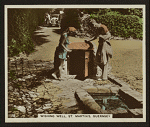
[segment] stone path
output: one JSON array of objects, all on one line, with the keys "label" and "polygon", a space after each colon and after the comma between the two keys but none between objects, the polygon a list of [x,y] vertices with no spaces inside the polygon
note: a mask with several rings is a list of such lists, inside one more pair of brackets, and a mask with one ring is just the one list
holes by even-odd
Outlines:
[{"label": "stone path", "polygon": [[103,83],[105,84],[105,89],[108,90],[113,84],[109,82],[105,82],[99,84],[98,81],[94,81],[93,79],[87,79],[83,81],[76,79],[71,79],[61,80],[63,81],[56,80],[51,77],[51,73],[53,69],[53,61],[30,60],[21,58],[15,59],[10,57],[9,62],[9,66],[8,93],[8,108],[9,118],[21,118],[35,118],[40,114],[76,114],[89,113],[84,111],[84,107],[81,106],[80,107],[75,98],[75,91],[80,88],[92,90],[99,89],[104,87]]},{"label": "stone path", "polygon": [[[126,85],[123,85],[124,83],[119,81],[116,77],[109,77],[115,84],[109,81],[96,81],[92,79],[87,79],[83,81],[75,79],[68,79],[60,81],[55,80],[51,77],[51,73],[53,70],[53,61],[51,61],[56,47],[59,41],[60,35],[51,30],[47,28],[42,28],[41,26],[42,31],[36,31],[38,35],[37,36],[36,40],[39,41],[39,39],[42,35],[43,39],[42,42],[37,42],[41,45],[37,47],[35,52],[31,54],[25,59],[27,57],[17,57],[9,58],[8,63],[8,118],[37,118],[39,114],[83,114],[90,113],[89,111],[85,111],[85,107],[76,100],[75,95],[75,91],[81,88],[90,92],[94,92],[107,93],[111,92],[116,93],[120,92],[121,94],[126,95],[126,93],[131,96],[136,99],[138,94],[126,88]],[[70,36],[70,42],[75,42],[76,40]],[[84,41],[84,39],[78,38],[77,40],[80,42]],[[137,100],[142,100],[140,95]],[[120,85],[123,89],[118,89]],[[138,112],[133,110],[130,112]],[[50,49],[49,51],[49,47],[53,47]],[[123,88],[125,86],[125,91]]]}]

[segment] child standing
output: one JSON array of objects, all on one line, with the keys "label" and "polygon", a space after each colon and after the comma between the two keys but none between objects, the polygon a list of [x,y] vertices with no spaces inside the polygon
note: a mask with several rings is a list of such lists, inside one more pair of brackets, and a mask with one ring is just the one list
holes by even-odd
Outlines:
[{"label": "child standing", "polygon": [[[59,44],[56,49],[54,59],[54,70],[55,70],[53,74],[51,75],[56,79],[58,79],[58,77],[61,78],[63,78],[63,76],[67,75],[67,53],[71,52],[73,50],[68,49],[68,45],[70,44],[68,37],[69,33],[74,32],[77,30],[73,27],[68,27],[61,35],[59,42]],[[58,75],[60,76],[57,76]]]}]

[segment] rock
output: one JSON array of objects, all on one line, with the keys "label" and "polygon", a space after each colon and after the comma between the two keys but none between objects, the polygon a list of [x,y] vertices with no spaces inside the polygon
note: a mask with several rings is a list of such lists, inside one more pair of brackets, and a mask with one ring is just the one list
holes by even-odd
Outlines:
[{"label": "rock", "polygon": [[13,91],[13,87],[11,86],[9,86],[8,89],[9,91]]},{"label": "rock", "polygon": [[10,104],[13,103],[13,98],[10,98],[9,101]]},{"label": "rock", "polygon": [[8,111],[9,114],[13,113],[11,112],[13,111]]},{"label": "rock", "polygon": [[44,111],[44,110],[40,108],[36,109],[35,110],[39,113],[45,112]]},{"label": "rock", "polygon": [[51,110],[47,112],[50,114],[53,114],[54,111]]},{"label": "rock", "polygon": [[78,112],[77,110],[77,114],[83,114],[83,110],[79,110]]},{"label": "rock", "polygon": [[27,108],[27,112],[32,112],[33,109],[31,108]]},{"label": "rock", "polygon": [[37,97],[36,93],[31,91],[32,92],[28,92],[30,96],[30,97],[34,98]]},{"label": "rock", "polygon": [[34,77],[37,75],[33,74],[31,75]]},{"label": "rock", "polygon": [[26,99],[30,101],[32,99],[29,97]]},{"label": "rock", "polygon": [[24,77],[26,79],[30,79],[34,76],[29,75]]},{"label": "rock", "polygon": [[142,77],[136,77],[136,80],[142,80],[144,78]]},{"label": "rock", "polygon": [[112,93],[118,93],[119,89],[118,87],[111,87],[110,89]]},{"label": "rock", "polygon": [[45,110],[44,114],[48,114],[50,112],[46,111]]},{"label": "rock", "polygon": [[13,111],[13,112],[15,115],[15,117],[19,117],[19,111]]},{"label": "rock", "polygon": [[50,107],[43,107],[44,110],[52,108]]},{"label": "rock", "polygon": [[109,88],[113,86],[110,84],[104,84],[103,86],[107,88]]},{"label": "rock", "polygon": [[143,109],[129,109],[129,112],[132,113],[135,118],[140,117],[138,118],[143,117]]},{"label": "rock", "polygon": [[44,110],[48,109],[52,107],[52,104],[44,104],[43,107]]},{"label": "rock", "polygon": [[37,101],[39,98],[37,96],[36,98],[32,98],[33,101]]},{"label": "rock", "polygon": [[29,118],[36,118],[33,116],[29,116]]},{"label": "rock", "polygon": [[56,80],[52,80],[53,85],[54,84],[57,84],[61,81]]},{"label": "rock", "polygon": [[21,78],[18,78],[18,81],[23,82],[25,82],[25,79]]},{"label": "rock", "polygon": [[23,106],[16,106],[17,109],[24,113],[26,113],[26,108]]},{"label": "rock", "polygon": [[22,101],[22,98],[18,98],[18,101]]},{"label": "rock", "polygon": [[24,115],[22,115],[21,118],[26,118],[26,116]]},{"label": "rock", "polygon": [[26,104],[26,108],[29,109],[33,108],[32,107],[32,105],[30,104]]},{"label": "rock", "polygon": [[51,107],[52,106],[51,102],[50,104],[44,104],[45,107]]},{"label": "rock", "polygon": [[15,87],[14,92],[18,92],[20,91],[16,88]]},{"label": "rock", "polygon": [[86,83],[90,82],[94,82],[94,80],[92,79],[85,79],[84,82]]},{"label": "rock", "polygon": [[45,82],[51,82],[51,80],[50,79],[46,79]]},{"label": "rock", "polygon": [[28,112],[29,115],[32,115],[32,112]]},{"label": "rock", "polygon": [[8,118],[15,118],[15,114],[8,114]]},{"label": "rock", "polygon": [[50,95],[46,93],[44,96],[44,99],[49,99],[50,97]]},{"label": "rock", "polygon": [[96,92],[101,93],[110,93],[111,92],[110,89],[106,88],[108,87],[101,86],[97,86],[98,91]]}]

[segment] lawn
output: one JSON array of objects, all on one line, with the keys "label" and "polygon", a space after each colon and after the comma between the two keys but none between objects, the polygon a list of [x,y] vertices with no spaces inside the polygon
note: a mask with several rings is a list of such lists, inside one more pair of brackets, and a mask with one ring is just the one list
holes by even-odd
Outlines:
[{"label": "lawn", "polygon": [[132,88],[142,93],[143,89],[143,85],[142,64],[143,59],[142,58],[142,43],[141,41],[133,40],[111,40],[111,42],[113,50],[113,58],[111,60],[112,69],[111,73],[128,83],[131,87]]}]

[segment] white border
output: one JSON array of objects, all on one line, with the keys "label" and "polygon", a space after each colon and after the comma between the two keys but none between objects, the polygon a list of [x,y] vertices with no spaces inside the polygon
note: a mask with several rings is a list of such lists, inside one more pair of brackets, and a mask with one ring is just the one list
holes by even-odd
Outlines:
[{"label": "white border", "polygon": [[8,22],[7,17],[8,12],[7,11],[8,8],[143,8],[143,18],[144,16],[143,25],[143,45],[142,43],[143,49],[143,91],[146,91],[146,33],[146,11],[145,5],[138,5],[134,4],[136,5],[5,5],[4,10],[5,24],[5,32],[4,36],[5,40],[4,46],[5,52],[5,122],[10,123],[8,122],[12,123],[17,122],[15,123],[26,122],[146,122],[146,92],[143,92],[143,118],[120,118],[102,119],[104,118],[97,119],[89,118],[91,119],[86,119],[82,118],[78,119],[58,119],[51,119],[47,118],[43,119],[35,118],[8,118],[8,95],[7,97],[8,85],[8,65],[7,61],[8,57],[8,53],[7,49],[8,43],[7,22]]}]

